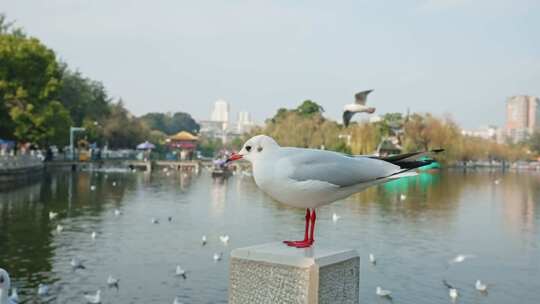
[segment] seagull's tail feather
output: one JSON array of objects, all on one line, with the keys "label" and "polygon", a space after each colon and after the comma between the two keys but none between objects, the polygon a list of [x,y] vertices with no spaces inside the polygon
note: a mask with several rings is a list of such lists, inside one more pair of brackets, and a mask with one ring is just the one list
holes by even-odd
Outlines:
[{"label": "seagull's tail feather", "polygon": [[421,158],[434,154],[436,154],[444,151],[444,149],[433,149],[435,150],[409,153],[402,154],[385,157],[377,157],[375,156],[371,157],[388,162],[398,166],[403,169],[408,170],[416,169],[417,168],[428,165],[437,161],[431,159],[427,159],[421,160]]}]

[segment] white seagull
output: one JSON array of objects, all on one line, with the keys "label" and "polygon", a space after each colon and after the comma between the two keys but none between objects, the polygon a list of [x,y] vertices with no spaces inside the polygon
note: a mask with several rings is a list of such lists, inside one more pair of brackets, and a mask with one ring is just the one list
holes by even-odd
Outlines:
[{"label": "white seagull", "polygon": [[449,295],[453,302],[454,301],[457,299],[458,295],[458,291],[455,287],[451,285],[445,280],[443,280],[443,284],[447,287],[449,291]]},{"label": "white seagull", "polygon": [[119,283],[119,279],[115,278],[111,275],[109,275],[107,279],[107,285],[110,287],[114,287],[118,288]]},{"label": "white seagull", "polygon": [[87,303],[93,304],[97,304],[101,303],[101,290],[97,290],[95,294],[85,294],[84,297]]},{"label": "white seagull", "polygon": [[[304,240],[298,241],[284,241],[287,245],[301,248],[310,247],[314,241],[314,229],[316,218],[315,208],[343,199],[353,194],[364,190],[369,187],[402,177],[416,175],[410,170],[432,163],[432,160],[416,160],[430,152],[411,153],[389,157],[361,156],[351,156],[325,150],[308,149],[287,147],[281,147],[270,137],[263,135],[258,135],[248,140],[240,151],[229,158],[228,162],[240,159],[246,159],[252,163],[254,180],[258,187],[275,200],[294,207],[306,208]],[[435,150],[431,152],[439,152],[443,150]]]},{"label": "white seagull", "polygon": [[477,290],[481,292],[486,292],[487,290],[487,285],[483,283],[479,280],[477,280],[475,284],[476,291]]},{"label": "white seagull", "polygon": [[355,103],[345,105],[343,115],[343,123],[346,128],[349,124],[351,119],[355,113],[365,112],[370,114],[375,112],[376,109],[372,107],[367,107],[366,104],[368,94],[374,90],[363,91],[355,94]]},{"label": "white seagull", "polygon": [[86,267],[85,267],[80,259],[76,257],[75,257],[71,259],[70,264],[72,266],[73,270],[80,269],[86,269]]},{"label": "white seagull", "polygon": [[214,253],[213,258],[215,262],[217,262],[221,260],[222,258],[223,253],[219,252],[221,253]]},{"label": "white seagull", "polygon": [[405,194],[401,194],[400,196],[400,200],[402,201],[406,200],[407,196]]},{"label": "white seagull", "polygon": [[58,213],[50,211],[49,214],[49,219],[51,220],[55,219],[58,215]]},{"label": "white seagull", "polygon": [[468,254],[459,254],[451,260],[448,262],[451,264],[459,263],[463,262],[468,259],[476,257],[474,256],[476,255]]},{"label": "white seagull", "polygon": [[455,301],[459,295],[457,289],[453,288],[450,288],[449,291],[449,295],[452,300]]},{"label": "white seagull", "polygon": [[177,265],[176,267],[175,274],[176,276],[180,276],[184,278],[185,280],[186,278],[186,271],[183,269],[182,269],[180,265]]},{"label": "white seagull", "polygon": [[64,230],[64,227],[62,225],[58,224],[56,228],[56,230],[59,234],[60,233]]},{"label": "white seagull", "polygon": [[376,260],[375,256],[371,253],[369,255],[369,261],[374,265],[376,265]]},{"label": "white seagull", "polygon": [[207,242],[207,238],[206,235],[203,235],[201,239],[201,242],[202,246],[205,246]]},{"label": "white seagull", "polygon": [[122,214],[120,210],[119,209],[115,209],[114,211],[114,215],[116,216],[120,216]]},{"label": "white seagull", "polygon": [[112,182],[112,186],[115,187],[116,187],[117,182],[116,184],[116,182]]},{"label": "white seagull", "polygon": [[340,216],[335,213],[333,213],[332,216],[332,221],[335,223],[342,217]]},{"label": "white seagull", "polygon": [[40,283],[38,286],[38,289],[37,294],[40,296],[44,296],[48,295],[49,291],[49,289],[48,285]]},{"label": "white seagull", "polygon": [[96,190],[96,186],[95,185],[91,185],[90,189],[91,191],[95,191]]},{"label": "white seagull", "polygon": [[96,239],[97,235],[97,234],[94,230],[91,234],[91,237],[94,241]]},{"label": "white seagull", "polygon": [[153,217],[151,220],[152,223],[155,224],[159,224],[159,220]]},{"label": "white seagull", "polygon": [[229,235],[223,235],[219,236],[220,241],[225,245],[227,245],[229,241],[230,238]]},{"label": "white seagull", "polygon": [[391,296],[391,291],[382,289],[380,286],[377,286],[376,289],[376,294],[381,297],[386,297],[390,298]]},{"label": "white seagull", "polygon": [[11,287],[11,282],[9,274],[6,270],[0,268],[0,304],[14,304],[18,303],[18,296],[15,288],[13,288],[13,293],[11,297],[9,295],[9,291]]}]

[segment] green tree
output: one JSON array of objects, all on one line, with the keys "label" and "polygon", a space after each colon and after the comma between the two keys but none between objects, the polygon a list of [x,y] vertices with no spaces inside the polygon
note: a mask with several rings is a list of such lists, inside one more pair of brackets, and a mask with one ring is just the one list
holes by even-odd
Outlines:
[{"label": "green tree", "polygon": [[316,114],[322,114],[324,111],[323,107],[318,104],[317,103],[310,100],[306,100],[295,110],[302,116],[310,116]]},{"label": "green tree", "polygon": [[[22,140],[42,144],[48,143],[53,144],[61,136],[50,132],[62,132],[57,126],[68,121],[63,117],[58,120],[58,124],[49,118],[50,113],[58,113],[63,116],[63,107],[55,102],[58,96],[58,89],[60,85],[60,72],[54,52],[42,44],[36,38],[28,38],[22,35],[7,34],[3,33],[0,37],[0,137]],[[46,129],[52,125],[52,130]],[[7,26],[2,26],[4,31]]]},{"label": "green tree", "polygon": [[109,107],[111,99],[108,95],[104,86],[101,82],[95,81],[85,77],[78,71],[70,71],[66,64],[62,64],[61,68],[62,74],[61,78],[62,82],[59,91],[58,97],[60,101],[69,111],[75,125],[79,126],[83,125],[84,120],[101,123],[104,118],[109,114]]},{"label": "green tree", "polygon": [[527,143],[527,144],[531,150],[538,154],[540,154],[540,131],[536,131],[528,138]]},{"label": "green tree", "polygon": [[121,99],[117,103],[113,103],[110,108],[110,115],[105,120],[103,124],[103,133],[105,140],[109,146],[114,149],[121,148],[129,148],[133,149],[138,144],[146,140],[149,136],[149,130],[143,122],[132,115],[124,106]]},{"label": "green tree", "polygon": [[200,127],[198,123],[192,118],[190,114],[182,112],[177,112],[173,114],[157,113],[148,113],[142,116],[141,118],[148,127],[153,130],[157,130],[169,135],[175,134],[181,131],[187,131],[191,133],[198,133]]}]

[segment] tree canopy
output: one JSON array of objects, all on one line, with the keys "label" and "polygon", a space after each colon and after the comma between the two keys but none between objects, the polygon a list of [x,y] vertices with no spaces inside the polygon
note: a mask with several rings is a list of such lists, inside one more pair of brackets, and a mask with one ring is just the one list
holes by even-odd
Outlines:
[{"label": "tree canopy", "polygon": [[181,131],[187,131],[191,133],[197,133],[200,128],[199,124],[192,118],[190,114],[182,112],[177,112],[173,114],[167,113],[155,113],[148,113],[142,116],[141,119],[150,129],[157,130],[169,135],[175,134]]},{"label": "tree canopy", "polygon": [[[46,47],[37,39],[27,37],[19,33],[15,34],[6,32],[6,25],[1,25],[2,31],[0,37],[0,137],[16,139],[42,144],[58,141],[61,130],[68,129],[71,122],[69,115],[66,116],[65,108],[58,101],[58,92],[61,85],[61,72],[54,52]],[[55,115],[59,115],[58,119],[53,119]],[[5,24],[5,19],[0,22]]]}]

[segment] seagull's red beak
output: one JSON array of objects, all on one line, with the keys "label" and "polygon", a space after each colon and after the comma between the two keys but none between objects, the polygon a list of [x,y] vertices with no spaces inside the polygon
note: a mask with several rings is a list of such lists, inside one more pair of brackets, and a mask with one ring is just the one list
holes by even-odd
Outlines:
[{"label": "seagull's red beak", "polygon": [[239,154],[235,153],[234,153],[227,159],[226,163],[227,163],[241,159],[242,159],[243,156]]}]

